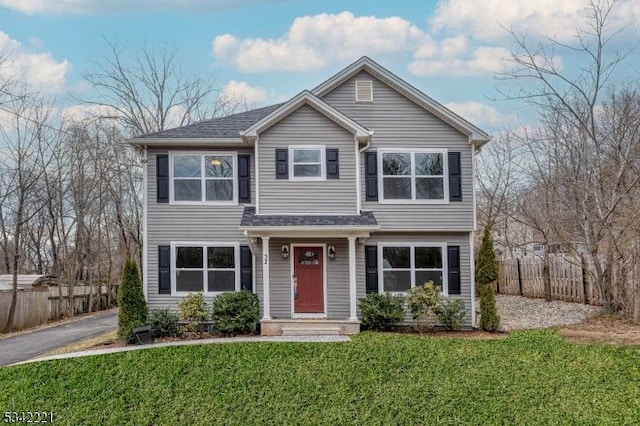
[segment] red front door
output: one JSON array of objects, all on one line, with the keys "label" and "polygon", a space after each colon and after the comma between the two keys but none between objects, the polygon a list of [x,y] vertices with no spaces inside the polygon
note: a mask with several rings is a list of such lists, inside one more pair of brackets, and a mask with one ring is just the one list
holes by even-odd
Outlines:
[{"label": "red front door", "polygon": [[319,246],[300,246],[294,248],[294,271],[293,275],[294,287],[294,313],[324,313],[323,266],[323,247]]}]

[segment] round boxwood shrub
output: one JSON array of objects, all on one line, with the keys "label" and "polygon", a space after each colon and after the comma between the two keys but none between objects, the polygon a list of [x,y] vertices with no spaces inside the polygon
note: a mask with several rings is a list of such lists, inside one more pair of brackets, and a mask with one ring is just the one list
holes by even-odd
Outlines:
[{"label": "round boxwood shrub", "polygon": [[394,296],[388,293],[381,294],[371,293],[364,298],[360,299],[359,304],[362,316],[362,325],[367,328],[373,330],[390,330],[404,319],[405,314],[404,307],[404,298],[399,296]]},{"label": "round boxwood shrub", "polygon": [[123,339],[128,340],[134,328],[145,325],[147,317],[147,309],[137,265],[135,261],[127,259],[124,266],[122,276],[122,281],[118,293],[118,304],[119,308],[118,321],[118,335]]},{"label": "round boxwood shrub", "polygon": [[204,295],[201,291],[197,293],[190,293],[178,302],[178,309],[180,317],[186,324],[184,327],[186,331],[193,332],[202,331],[201,323],[202,323],[208,320],[208,307],[205,300]]},{"label": "round boxwood shrub", "polygon": [[231,336],[240,334],[255,333],[259,318],[259,303],[257,295],[245,290],[238,292],[226,292],[216,297],[213,302],[212,321],[213,319],[213,331],[226,336]]},{"label": "round boxwood shrub", "polygon": [[172,312],[168,309],[159,309],[155,310],[150,310],[148,317],[148,325],[152,327],[155,337],[175,337],[180,335],[179,318],[177,314]]}]

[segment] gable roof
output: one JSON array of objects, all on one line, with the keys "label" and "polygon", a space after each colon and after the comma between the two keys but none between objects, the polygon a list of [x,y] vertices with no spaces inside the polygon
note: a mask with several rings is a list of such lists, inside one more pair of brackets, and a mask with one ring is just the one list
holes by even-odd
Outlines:
[{"label": "gable roof", "polygon": [[317,97],[309,91],[304,90],[289,101],[269,113],[243,132],[240,133],[244,140],[255,140],[258,134],[266,130],[302,106],[307,105],[314,109],[347,130],[353,133],[359,141],[364,141],[369,140],[373,133],[355,121]]},{"label": "gable roof", "polygon": [[364,56],[316,87],[311,92],[318,97],[322,97],[361,71],[366,71],[402,94],[411,100],[464,134],[470,137],[470,142],[480,147],[491,139],[490,135],[425,94],[416,88],[366,56]]},{"label": "gable roof", "polygon": [[127,141],[132,144],[143,145],[152,141],[178,139],[201,139],[205,138],[209,139],[235,139],[240,143],[240,132],[258,121],[283,105],[283,103],[273,105],[259,108],[215,119],[206,120],[186,126],[174,128],[154,133],[141,135]]}]

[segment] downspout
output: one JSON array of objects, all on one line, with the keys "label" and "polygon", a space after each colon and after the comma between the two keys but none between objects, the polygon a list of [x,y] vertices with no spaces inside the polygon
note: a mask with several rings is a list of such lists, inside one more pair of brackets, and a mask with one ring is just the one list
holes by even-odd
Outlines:
[{"label": "downspout", "polygon": [[148,303],[148,225],[147,221],[148,211],[148,187],[147,189],[148,182],[148,178],[147,174],[148,170],[148,150],[146,144],[143,148],[143,225],[143,245],[142,249],[143,261],[142,269],[143,281],[143,291],[145,299]]}]

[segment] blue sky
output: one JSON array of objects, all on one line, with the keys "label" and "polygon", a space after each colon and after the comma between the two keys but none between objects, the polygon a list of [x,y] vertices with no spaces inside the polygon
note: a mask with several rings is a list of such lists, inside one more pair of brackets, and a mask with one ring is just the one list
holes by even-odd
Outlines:
[{"label": "blue sky", "polygon": [[[465,0],[378,1],[374,0],[327,1],[191,0],[0,0],[0,50],[11,59],[11,66],[0,73],[20,72],[34,85],[62,100],[69,93],[81,93],[88,88],[82,81],[82,74],[93,70],[101,55],[107,52],[103,37],[118,39],[126,50],[147,40],[153,43],[166,42],[180,52],[185,68],[215,76],[216,84],[230,96],[241,96],[252,103],[262,105],[284,100],[304,89],[310,89],[362,55],[369,56],[437,100],[490,132],[514,126],[528,113],[516,102],[496,102],[489,99],[496,96],[494,74],[505,65],[499,58],[507,56],[512,47],[509,37],[501,26],[513,28],[533,38],[551,33],[561,40],[571,42],[576,26],[583,22],[585,0],[539,0],[535,1]],[[640,39],[640,3],[636,0],[619,0],[612,13],[611,23],[615,25],[629,24],[630,28],[617,42],[621,48],[638,46]],[[622,73],[629,75],[640,72],[638,51],[626,58]],[[575,64],[571,57],[560,56],[556,59],[568,70]]]}]

